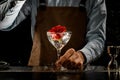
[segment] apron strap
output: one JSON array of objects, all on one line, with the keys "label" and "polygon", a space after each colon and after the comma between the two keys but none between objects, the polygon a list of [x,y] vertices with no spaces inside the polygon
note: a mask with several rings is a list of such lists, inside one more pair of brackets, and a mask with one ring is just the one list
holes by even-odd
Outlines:
[{"label": "apron strap", "polygon": [[40,0],[40,6],[46,6],[46,0]]},{"label": "apron strap", "polygon": [[46,0],[40,0],[40,2],[39,9],[44,10],[46,9]]},{"label": "apron strap", "polygon": [[86,0],[81,0],[80,5],[81,6],[85,6]]},{"label": "apron strap", "polygon": [[81,11],[86,11],[85,5],[86,1],[87,0],[81,0],[79,7]]}]

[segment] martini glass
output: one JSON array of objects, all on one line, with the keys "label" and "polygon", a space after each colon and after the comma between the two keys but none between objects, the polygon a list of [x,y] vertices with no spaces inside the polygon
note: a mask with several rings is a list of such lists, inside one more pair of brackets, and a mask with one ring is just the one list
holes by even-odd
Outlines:
[{"label": "martini glass", "polygon": [[52,45],[56,48],[57,52],[57,56],[58,60],[60,57],[62,48],[68,43],[71,37],[72,33],[71,31],[68,31],[64,32],[57,32],[59,33],[51,32],[47,32],[47,35],[48,39]]}]

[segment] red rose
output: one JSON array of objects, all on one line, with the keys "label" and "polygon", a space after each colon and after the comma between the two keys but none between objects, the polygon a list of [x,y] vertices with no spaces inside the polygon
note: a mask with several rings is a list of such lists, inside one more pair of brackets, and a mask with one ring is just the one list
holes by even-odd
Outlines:
[{"label": "red rose", "polygon": [[58,39],[62,38],[64,32],[66,32],[66,27],[64,26],[58,25],[53,27],[47,32],[51,32],[53,40],[54,39],[55,40],[60,40]]},{"label": "red rose", "polygon": [[53,32],[57,33],[66,32],[66,27],[64,26],[59,25],[52,27],[49,31],[49,32]]},{"label": "red rose", "polygon": [[61,39],[62,35],[59,34],[61,33],[51,33],[51,36],[53,40],[57,40]]}]

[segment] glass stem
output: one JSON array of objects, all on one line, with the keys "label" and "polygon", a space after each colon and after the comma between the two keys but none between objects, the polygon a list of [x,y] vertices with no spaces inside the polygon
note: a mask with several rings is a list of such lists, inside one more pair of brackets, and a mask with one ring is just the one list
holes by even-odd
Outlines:
[{"label": "glass stem", "polygon": [[61,58],[60,57],[61,49],[57,49],[57,59]]}]

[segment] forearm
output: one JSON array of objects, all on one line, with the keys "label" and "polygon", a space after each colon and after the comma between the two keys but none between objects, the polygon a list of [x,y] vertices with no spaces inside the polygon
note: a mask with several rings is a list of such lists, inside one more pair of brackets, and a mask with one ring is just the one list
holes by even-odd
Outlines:
[{"label": "forearm", "polygon": [[88,43],[87,44],[85,47],[80,50],[82,52],[86,59],[86,62],[84,63],[88,63],[92,61],[93,61],[101,55],[103,50],[104,50],[104,40],[103,43],[101,41],[97,40],[94,40]]},{"label": "forearm", "polygon": [[89,21],[87,27],[87,31],[88,29],[86,36],[87,44],[79,51],[83,52],[84,55],[86,59],[86,63],[88,63],[94,60],[99,57],[102,53],[102,52],[104,49],[106,37],[106,16],[107,16],[105,4],[103,0],[100,1],[102,2],[97,1],[99,2],[95,4],[93,8],[90,8],[92,9],[88,11],[90,11],[88,17],[89,17]]}]

